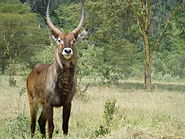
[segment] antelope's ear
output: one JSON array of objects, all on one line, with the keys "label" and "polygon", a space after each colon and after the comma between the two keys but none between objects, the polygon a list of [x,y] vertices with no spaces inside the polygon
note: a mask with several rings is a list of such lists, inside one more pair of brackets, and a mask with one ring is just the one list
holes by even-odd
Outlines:
[{"label": "antelope's ear", "polygon": [[57,37],[53,35],[52,34],[52,38],[56,41],[57,41]]},{"label": "antelope's ear", "polygon": [[84,30],[79,34],[78,35],[76,38],[76,42],[81,41],[86,37],[87,37],[88,33],[88,30],[86,29]]}]

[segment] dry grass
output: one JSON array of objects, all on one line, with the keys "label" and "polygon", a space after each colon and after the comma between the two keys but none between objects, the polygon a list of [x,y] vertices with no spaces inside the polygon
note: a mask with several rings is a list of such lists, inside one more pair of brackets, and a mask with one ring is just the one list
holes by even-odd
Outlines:
[{"label": "dry grass", "polygon": [[[134,85],[130,88],[124,88],[124,82],[117,86],[91,86],[88,90],[86,95],[81,97],[88,97],[87,101],[83,101],[83,98],[77,97],[73,100],[72,112],[71,114],[69,130],[70,134],[67,138],[70,139],[92,139],[96,138],[111,139],[168,139],[185,139],[185,93],[181,90],[180,92],[178,89],[178,83],[174,83],[177,87],[177,91],[174,89],[170,91],[166,89],[155,88],[152,92],[143,90],[144,89],[135,87],[135,82],[130,82],[130,85]],[[20,81],[18,86],[10,89],[7,85],[6,80],[2,81],[1,79],[0,84],[0,138],[4,138],[8,136],[6,130],[3,129],[13,119],[20,113],[24,114],[25,116],[29,116],[29,110],[28,106],[26,93],[20,97],[18,92],[23,85],[23,81]],[[99,125],[104,123],[103,118],[104,105],[107,100],[113,100],[116,99],[116,104],[118,108],[112,122],[111,129],[111,133],[103,137],[96,137],[94,133],[99,126]],[[59,133],[54,133],[54,138],[61,138],[62,134],[61,125],[62,124],[61,120],[62,114],[61,109],[57,108],[54,113],[55,131],[59,131]],[[182,84],[180,84],[180,87],[185,86]],[[22,105],[17,105],[20,103]]]}]

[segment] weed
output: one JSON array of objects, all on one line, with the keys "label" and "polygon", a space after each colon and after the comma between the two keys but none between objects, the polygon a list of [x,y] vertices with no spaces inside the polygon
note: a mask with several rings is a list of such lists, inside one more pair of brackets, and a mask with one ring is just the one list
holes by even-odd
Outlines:
[{"label": "weed", "polygon": [[26,88],[24,87],[23,87],[19,90],[19,94],[20,98],[26,91]]},{"label": "weed", "polygon": [[[24,94],[26,92],[26,88],[24,87],[23,87],[19,90],[18,94],[19,92],[18,105],[18,114],[20,114],[20,108],[21,98]],[[25,112],[25,106],[22,113],[24,116]]]},{"label": "weed", "polygon": [[[143,84],[139,81],[126,81],[120,82],[117,86],[111,85],[108,87],[107,85],[101,86],[99,81],[94,82],[85,78],[81,85],[83,91],[88,81],[92,83],[85,94],[80,94],[80,97],[77,91],[73,104],[70,122],[69,134],[68,139],[131,139],[135,138],[148,139],[157,139],[161,138],[176,139],[185,139],[185,114],[184,116],[185,111],[184,107],[185,103],[185,92],[184,94],[185,86],[183,82],[167,83],[169,82],[160,82],[155,85],[153,94],[145,90]],[[0,139],[24,139],[22,138],[30,139],[29,112],[28,98],[24,93],[26,92],[22,85],[25,84],[21,77],[16,76],[17,86],[13,87],[9,87],[8,81],[9,77],[7,76],[3,76],[1,81],[0,88]],[[53,136],[54,139],[59,139],[64,138],[62,131],[62,126],[61,109],[54,109],[54,116],[56,123],[55,132]],[[41,139],[38,122],[36,125],[36,134],[35,139]],[[86,96],[91,99],[87,103],[83,103]],[[116,109],[118,105],[120,109]],[[16,106],[19,104],[20,108]],[[116,102],[113,102],[115,98]]]},{"label": "weed", "polygon": [[9,81],[10,88],[11,87],[15,87],[16,85],[16,81],[13,76],[10,76],[8,81]]},{"label": "weed", "polygon": [[19,137],[25,138],[29,136],[29,118],[25,116],[17,115],[15,118],[10,121],[7,127],[6,132],[8,132],[9,139],[10,138],[21,138]]},{"label": "weed", "polygon": [[88,102],[89,100],[89,96],[87,95],[87,91],[90,85],[91,84],[87,84],[83,90],[81,86],[80,87],[80,82],[77,87],[76,96],[76,98],[84,102]]},{"label": "weed", "polygon": [[98,129],[96,130],[95,131],[95,135],[96,137],[101,136],[103,136],[110,133],[110,128],[105,126],[106,125],[100,125]]},{"label": "weed", "polygon": [[104,113],[103,117],[105,121],[105,124],[102,125],[102,123],[96,131],[95,129],[95,136],[103,136],[111,132],[111,126],[113,118],[117,108],[116,107],[116,100],[112,100],[111,102],[111,100],[107,100],[104,106]]},{"label": "weed", "polygon": [[116,107],[116,100],[110,101],[112,100],[107,100],[107,101],[104,106],[104,118],[106,122],[106,125],[109,126],[110,126],[113,119],[114,113],[115,115]]},{"label": "weed", "polygon": [[[8,136],[8,138],[18,139],[22,138],[20,139],[28,139],[30,135],[30,122],[29,117],[19,114],[15,117],[15,118],[9,121],[5,130]],[[36,133],[35,136],[35,138],[40,138],[40,134]],[[38,125],[37,127],[36,125],[36,131],[40,130],[39,129]]]}]

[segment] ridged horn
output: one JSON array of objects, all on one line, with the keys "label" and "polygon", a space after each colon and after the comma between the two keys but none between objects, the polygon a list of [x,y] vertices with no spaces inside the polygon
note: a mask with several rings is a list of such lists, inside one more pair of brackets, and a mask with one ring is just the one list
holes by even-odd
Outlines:
[{"label": "ridged horn", "polygon": [[48,25],[54,34],[60,35],[58,34],[64,34],[64,33],[54,26],[50,18],[50,10],[49,12],[50,4],[50,0],[48,0],[47,8],[46,13],[46,20]]},{"label": "ridged horn", "polygon": [[81,19],[79,25],[71,32],[74,33],[75,36],[77,36],[84,25],[85,23],[85,11],[84,0],[82,0],[81,5],[82,3],[82,10]]}]

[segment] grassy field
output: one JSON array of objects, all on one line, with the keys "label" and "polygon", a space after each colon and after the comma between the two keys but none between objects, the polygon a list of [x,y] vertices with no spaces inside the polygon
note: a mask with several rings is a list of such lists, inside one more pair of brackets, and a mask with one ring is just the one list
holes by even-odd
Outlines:
[{"label": "grassy field", "polygon": [[[92,83],[85,94],[77,94],[73,100],[73,104],[69,126],[69,134],[68,139],[94,139],[98,138],[107,139],[185,139],[185,84],[176,82],[172,83],[165,82],[156,83],[150,91],[144,90],[142,82],[136,81],[123,81],[117,85],[98,85],[98,83]],[[9,87],[6,77],[1,77],[0,84],[0,139],[23,138],[29,138],[29,108],[26,93],[22,89],[25,84],[21,78],[18,79],[17,87]],[[61,121],[62,113],[60,107],[54,110],[54,120],[55,126],[54,139],[58,139],[63,137],[61,127],[62,122]],[[110,102],[116,106],[110,108],[114,110],[112,114],[113,119],[109,120],[109,125],[106,124],[107,117],[105,116],[106,110],[106,102]],[[36,138],[40,138],[38,127],[37,126]]]}]

